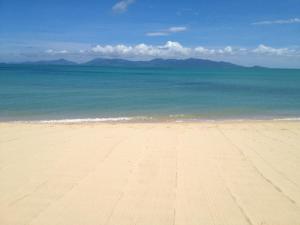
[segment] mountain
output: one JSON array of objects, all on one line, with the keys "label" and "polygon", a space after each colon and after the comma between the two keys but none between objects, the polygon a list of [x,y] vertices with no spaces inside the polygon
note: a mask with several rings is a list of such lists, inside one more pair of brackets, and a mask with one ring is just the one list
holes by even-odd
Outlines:
[{"label": "mountain", "polygon": [[101,66],[122,67],[155,67],[178,68],[243,68],[243,66],[241,66],[234,64],[226,62],[220,62],[209,60],[191,58],[187,59],[155,59],[148,61],[132,61],[121,59],[108,59],[98,58],[87,62],[81,65],[97,66]]},{"label": "mountain", "polygon": [[59,59],[57,60],[45,60],[41,61],[29,62],[25,62],[21,64],[24,64],[40,65],[77,65],[77,63],[63,59]]},{"label": "mountain", "polygon": [[109,59],[101,58],[97,58],[92,60],[82,64],[82,65],[97,66],[111,66],[115,67],[132,66],[137,66],[141,64],[143,62],[141,61],[132,61],[121,59]]},{"label": "mountain", "polygon": [[[24,62],[18,64],[39,65],[74,65],[91,66],[114,67],[144,67],[175,68],[190,68],[213,69],[224,69],[245,68],[257,68],[255,67],[246,67],[227,62],[219,61],[215,61],[203,59],[190,58],[188,59],[159,59],[159,58],[147,61],[133,61],[122,59],[113,59],[101,58],[97,58],[84,63],[77,63],[63,59],[53,60],[49,60],[30,62]],[[262,66],[258,68],[263,68]]]},{"label": "mountain", "polygon": [[198,59],[193,58],[189,58],[189,59],[180,60],[174,59],[156,59],[149,61],[149,64],[152,66],[160,66],[165,67],[163,66],[170,67],[181,67],[186,68],[184,67],[193,68],[236,68],[243,67],[238,65],[226,62],[222,62],[222,61],[219,62],[210,60]]}]

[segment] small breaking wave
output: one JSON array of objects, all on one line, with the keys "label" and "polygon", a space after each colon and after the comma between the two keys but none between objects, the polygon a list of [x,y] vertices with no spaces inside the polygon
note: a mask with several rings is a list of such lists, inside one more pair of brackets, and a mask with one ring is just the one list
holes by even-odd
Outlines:
[{"label": "small breaking wave", "polygon": [[43,124],[66,124],[89,123],[108,123],[113,122],[117,123],[128,122],[143,122],[141,123],[148,122],[154,123],[157,122],[164,122],[187,123],[209,122],[232,121],[238,122],[249,121],[300,121],[300,117],[278,117],[266,117],[232,118],[225,118],[227,117],[219,118],[208,118],[195,115],[175,114],[165,116],[144,116],[122,117],[109,117],[87,118],[73,118],[57,119],[35,120],[19,120],[9,121],[12,122],[36,123]]},{"label": "small breaking wave", "polygon": [[39,123],[74,123],[81,123],[98,122],[115,122],[130,121],[134,119],[133,117],[113,117],[111,118],[87,118],[69,119],[64,119],[50,120],[46,120],[36,121]]}]

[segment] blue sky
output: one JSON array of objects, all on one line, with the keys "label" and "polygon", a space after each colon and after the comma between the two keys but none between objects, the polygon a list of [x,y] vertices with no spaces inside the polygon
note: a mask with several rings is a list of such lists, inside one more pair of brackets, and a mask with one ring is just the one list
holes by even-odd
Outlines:
[{"label": "blue sky", "polygon": [[262,65],[276,67],[300,67],[300,0],[271,1],[267,0],[229,0],[225,1],[209,0],[162,1],[154,0],[84,0],[29,0],[25,1],[15,0],[0,0],[0,62],[64,58],[79,61],[85,61],[95,57],[116,58],[125,58],[135,60],[144,60],[154,58],[185,58],[194,57],[228,61],[245,65]]}]

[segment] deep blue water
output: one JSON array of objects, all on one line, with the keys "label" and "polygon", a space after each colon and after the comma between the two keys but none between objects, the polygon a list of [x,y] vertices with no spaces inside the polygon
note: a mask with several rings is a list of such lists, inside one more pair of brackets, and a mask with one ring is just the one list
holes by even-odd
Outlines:
[{"label": "deep blue water", "polygon": [[130,68],[119,68],[76,66],[0,65],[0,121],[15,120],[42,120],[84,118],[139,117],[150,117],[166,119],[171,118],[224,119],[232,119],[289,118],[300,117],[300,70],[269,69],[251,68],[253,69],[215,70],[184,69]]}]

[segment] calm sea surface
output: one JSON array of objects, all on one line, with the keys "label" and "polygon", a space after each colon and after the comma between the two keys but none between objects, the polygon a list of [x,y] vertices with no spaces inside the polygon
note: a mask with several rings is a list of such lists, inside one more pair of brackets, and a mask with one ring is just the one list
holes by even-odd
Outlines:
[{"label": "calm sea surface", "polygon": [[259,119],[300,118],[300,70],[263,69],[255,68],[251,69],[217,70],[185,69],[130,68],[120,68],[77,66],[49,66],[27,65],[0,65],[0,121],[35,120],[87,119],[105,120],[109,118],[124,120],[133,118],[140,119],[151,119],[184,120],[197,119],[201,120],[220,119]]}]

